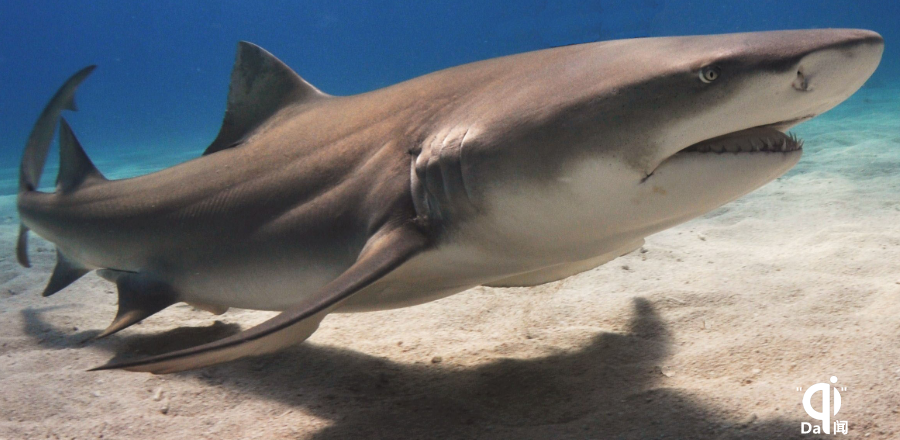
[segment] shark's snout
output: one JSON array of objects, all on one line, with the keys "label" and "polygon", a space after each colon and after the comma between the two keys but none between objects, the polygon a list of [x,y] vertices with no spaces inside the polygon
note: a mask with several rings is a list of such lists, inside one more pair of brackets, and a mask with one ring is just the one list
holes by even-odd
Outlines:
[{"label": "shark's snout", "polygon": [[880,62],[884,48],[884,40],[878,33],[866,30],[835,30],[823,37],[820,42],[814,45],[801,57],[791,78],[791,89],[802,94],[799,99],[812,102],[808,106],[808,113],[818,115],[830,109],[847,98],[862,86],[875,70]]}]

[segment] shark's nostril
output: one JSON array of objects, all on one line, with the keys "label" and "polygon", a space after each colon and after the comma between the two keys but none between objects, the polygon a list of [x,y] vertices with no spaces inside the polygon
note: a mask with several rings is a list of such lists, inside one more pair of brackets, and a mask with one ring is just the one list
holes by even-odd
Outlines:
[{"label": "shark's nostril", "polygon": [[792,84],[793,88],[799,91],[809,91],[809,82],[807,77],[803,73],[802,69],[798,69],[796,77]]}]

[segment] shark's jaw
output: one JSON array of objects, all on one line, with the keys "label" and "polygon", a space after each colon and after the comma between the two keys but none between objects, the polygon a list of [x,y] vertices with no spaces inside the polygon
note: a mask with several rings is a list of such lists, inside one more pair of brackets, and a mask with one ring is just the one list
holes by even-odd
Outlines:
[{"label": "shark's jaw", "polygon": [[729,154],[745,156],[749,158],[753,156],[778,154],[787,155],[797,155],[799,159],[804,143],[796,134],[786,132],[788,129],[802,122],[812,119],[815,115],[802,117],[736,131],[717,136],[692,144],[679,150],[671,156],[665,159],[642,179],[641,183],[645,182],[653,176],[657,169],[666,165],[674,159],[687,156],[699,159],[703,156]]},{"label": "shark's jaw", "polygon": [[[640,181],[639,187],[652,186],[656,193],[667,194],[663,197],[652,196],[648,201],[651,206],[658,205],[653,211],[665,220],[665,224],[680,222],[707,212],[750,192],[788,172],[800,160],[803,150],[803,140],[785,130],[810,116],[745,129],[713,137],[685,147],[665,159]],[[678,218],[676,222],[669,221]],[[648,218],[653,216],[644,214]]]},{"label": "shark's jaw", "polygon": [[756,127],[716,137],[690,146],[675,154],[701,153],[715,153],[719,154],[728,153],[784,153],[802,150],[803,142],[795,135],[786,133],[770,127]]}]

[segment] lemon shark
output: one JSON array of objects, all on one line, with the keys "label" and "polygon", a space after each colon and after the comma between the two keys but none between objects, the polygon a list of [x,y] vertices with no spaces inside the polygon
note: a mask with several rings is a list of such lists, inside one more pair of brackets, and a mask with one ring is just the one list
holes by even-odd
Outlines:
[{"label": "lemon shark", "polygon": [[[179,301],[220,313],[231,307],[282,311],[264,323],[218,341],[153,357],[112,363],[99,367],[168,373],[271,352],[309,338],[327,313],[372,311],[416,305],[479,286],[530,286],[557,280],[594,268],[640,246],[646,236],[702,215],[761,186],[788,171],[801,158],[802,142],[786,130],[836,106],[859,89],[880,63],[884,39],[867,30],[830,29],[620,40],[560,47],[461,65],[356,96],[333,97],[312,86],[271,54],[248,42],[239,43],[222,128],[201,157],[148,175],[108,181],[91,162],[61,114],[75,109],[74,92],[94,67],[78,72],[58,90],[38,119],[25,147],[17,202],[21,223],[17,259],[28,267],[27,233],[33,231],[56,245],[58,261],[43,295],[52,295],[92,270],[118,285],[118,314],[102,336],[117,332]],[[38,191],[40,175],[58,125],[61,163],[54,192]]]}]

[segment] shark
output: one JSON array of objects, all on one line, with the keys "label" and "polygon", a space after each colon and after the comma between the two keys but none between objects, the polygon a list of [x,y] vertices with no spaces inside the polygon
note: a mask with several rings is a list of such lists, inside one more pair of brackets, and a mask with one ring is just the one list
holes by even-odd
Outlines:
[{"label": "shark", "polygon": [[[695,218],[746,194],[784,174],[801,159],[803,142],[787,130],[838,105],[859,89],[878,67],[885,42],[876,32],[853,29],[820,29],[603,41],[542,50],[460,65],[355,96],[332,96],[317,89],[268,52],[251,43],[239,42],[221,130],[200,157],[155,173],[119,180],[107,180],[91,161],[62,114],[75,109],[74,92],[94,68],[85,68],[68,79],[42,111],[27,141],[21,166],[17,202],[21,223],[16,258],[28,267],[27,239],[30,230],[56,245],[57,262],[43,295],[53,295],[93,270],[118,286],[118,313],[101,336],[111,335],[180,301],[220,314],[231,307],[281,311],[268,321],[223,339],[156,356],[112,362],[97,368],[169,373],[277,351],[308,338],[327,314],[381,310],[417,305],[480,286],[532,286],[559,280],[595,268],[641,246],[646,236]],[[59,131],[60,167],[53,192],[38,190],[51,141]]]}]

